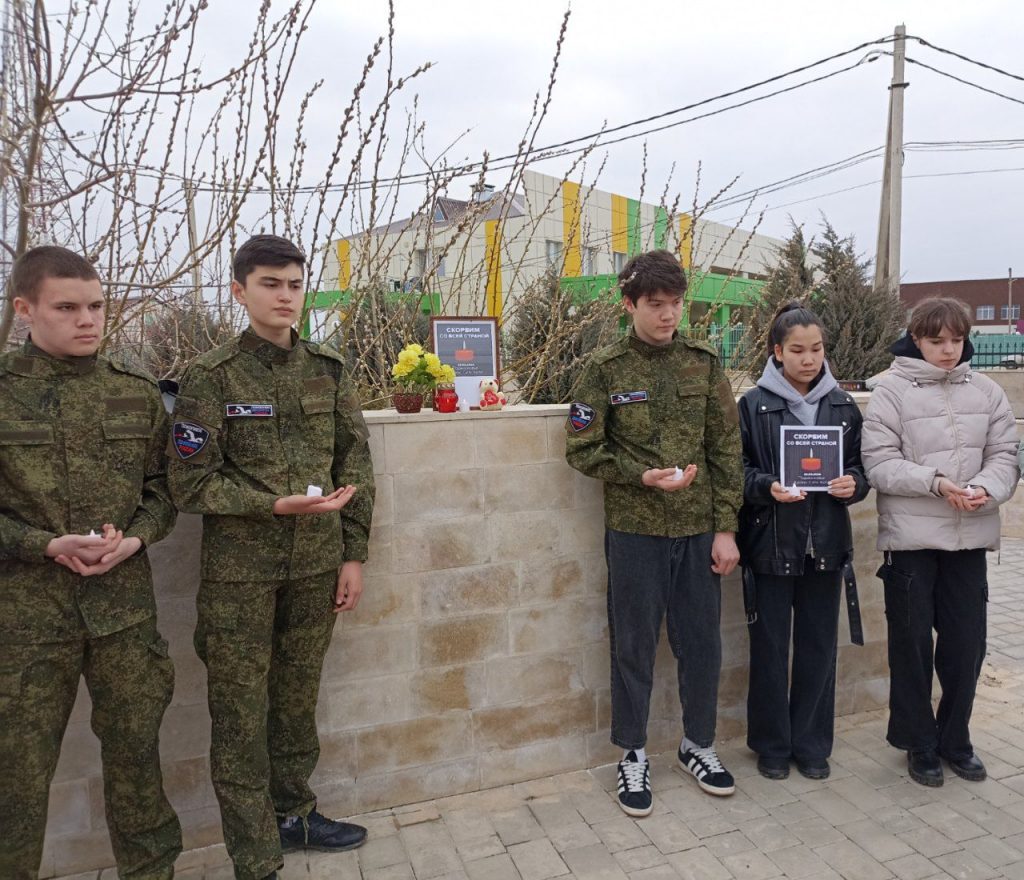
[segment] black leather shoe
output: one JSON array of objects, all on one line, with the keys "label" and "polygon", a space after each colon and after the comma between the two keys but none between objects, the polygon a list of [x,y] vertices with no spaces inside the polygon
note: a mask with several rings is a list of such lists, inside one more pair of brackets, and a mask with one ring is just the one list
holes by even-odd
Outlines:
[{"label": "black leather shoe", "polygon": [[809,779],[820,780],[829,778],[830,774],[830,766],[827,759],[814,759],[806,761],[796,760],[797,768],[801,775]]},{"label": "black leather shoe", "polygon": [[931,787],[937,787],[943,785],[944,777],[938,754],[933,750],[908,752],[908,768],[911,779],[920,784]]},{"label": "black leather shoe", "polygon": [[987,772],[983,763],[977,756],[973,754],[965,758],[961,758],[957,759],[947,758],[950,767],[957,776],[969,781],[984,781],[987,777]]},{"label": "black leather shoe", "polygon": [[338,852],[357,848],[365,842],[367,835],[366,829],[359,825],[332,820],[314,810],[303,820],[297,821],[290,825],[279,823],[279,829],[282,851],[287,852],[304,849],[326,852]]},{"label": "black leather shoe", "polygon": [[765,778],[776,780],[780,780],[788,778],[790,772],[789,759],[785,758],[762,756],[758,755],[757,770]]}]

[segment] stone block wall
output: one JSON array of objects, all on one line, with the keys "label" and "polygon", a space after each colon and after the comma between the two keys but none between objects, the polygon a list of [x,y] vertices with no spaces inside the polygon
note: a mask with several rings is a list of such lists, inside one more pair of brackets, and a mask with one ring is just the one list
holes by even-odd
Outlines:
[{"label": "stone block wall", "polygon": [[[564,462],[564,407],[520,407],[495,413],[397,415],[393,410],[367,413],[376,472],[377,500],[364,595],[357,610],[340,618],[324,667],[319,716],[322,752],[314,783],[326,812],[341,816],[613,762],[619,753],[608,742],[609,698],[601,485],[572,471]],[[182,516],[172,536],[152,549],[162,633],[169,639],[177,673],[174,700],[164,719],[161,744],[167,788],[184,826],[189,849],[220,841],[219,817],[209,777],[205,670],[192,649],[201,526],[196,516]],[[113,864],[104,819],[98,744],[89,727],[89,698],[83,686],[63,747],[53,791],[43,876],[60,875]],[[838,712],[846,713],[883,705],[887,694],[884,613],[876,569],[874,504],[870,499],[853,509],[866,646],[850,646],[844,618],[840,632]],[[719,738],[743,733],[748,648],[739,580],[735,574],[723,582],[723,664],[720,695]],[[681,732],[674,662],[663,637],[659,652],[650,726],[650,751],[676,748]]]}]

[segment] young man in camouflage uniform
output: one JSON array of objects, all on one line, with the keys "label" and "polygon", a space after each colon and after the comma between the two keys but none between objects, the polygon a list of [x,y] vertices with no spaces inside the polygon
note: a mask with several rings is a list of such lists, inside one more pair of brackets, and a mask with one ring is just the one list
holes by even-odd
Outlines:
[{"label": "young man in camouflage uniform", "polygon": [[[293,327],[303,311],[305,257],[290,241],[263,234],[247,241],[234,256],[232,293],[248,312],[250,326],[234,340],[200,357],[185,373],[175,408],[169,467],[171,491],[180,510],[204,514],[196,648],[208,669],[209,705],[212,718],[211,769],[227,847],[239,880],[275,877],[285,850],[304,847],[330,851],[350,849],[365,841],[366,829],[321,816],[308,781],[320,756],[315,716],[322,665],[338,612],[353,609],[360,598],[374,495],[374,483],[365,425],[358,400],[336,351],[298,339]],[[307,496],[307,485],[321,488],[323,496]]]},{"label": "young man in camouflage uniform", "polygon": [[667,612],[668,636],[677,664],[685,734],[678,752],[679,763],[711,795],[732,795],[735,783],[713,749],[720,664],[720,578],[735,569],[739,556],[734,537],[743,488],[740,435],[734,399],[713,347],[678,335],[687,281],[678,261],[668,251],[651,251],[631,260],[619,276],[624,307],[634,320],[629,335],[592,355],[580,380],[567,424],[567,460],[572,467],[604,482],[609,622],[611,657],[612,742],[625,750],[619,769],[619,802],[625,813],[646,817],[652,809],[649,763],[644,750],[659,628]]},{"label": "young man in camouflage uniform", "polygon": [[167,491],[165,449],[168,420],[156,382],[149,375],[97,355],[104,327],[104,295],[96,271],[88,261],[61,247],[38,247],[16,261],[10,281],[16,311],[32,332],[21,350],[0,355],[0,768],[0,876],[6,880],[35,880],[42,856],[49,787],[82,675],[92,698],[92,727],[100,740],[107,822],[120,877],[151,880],[170,878],[181,847],[181,827],[164,793],[159,760],[159,727],[173,692],[174,670],[156,626],[156,609],[146,548],[169,533],[176,516]]}]

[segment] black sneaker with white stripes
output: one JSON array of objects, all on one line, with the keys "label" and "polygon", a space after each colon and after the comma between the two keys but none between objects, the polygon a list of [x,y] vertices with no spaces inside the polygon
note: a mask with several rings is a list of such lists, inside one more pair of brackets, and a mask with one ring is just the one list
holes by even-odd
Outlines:
[{"label": "black sneaker with white stripes", "polygon": [[698,784],[704,791],[717,796],[725,796],[733,794],[735,790],[734,778],[723,766],[713,746],[706,748],[679,750],[677,754],[680,766],[694,776]]},{"label": "black sneaker with white stripes", "polygon": [[653,805],[650,777],[650,760],[638,761],[635,751],[630,751],[618,764],[618,798],[621,809],[630,816],[645,817],[651,813]]}]

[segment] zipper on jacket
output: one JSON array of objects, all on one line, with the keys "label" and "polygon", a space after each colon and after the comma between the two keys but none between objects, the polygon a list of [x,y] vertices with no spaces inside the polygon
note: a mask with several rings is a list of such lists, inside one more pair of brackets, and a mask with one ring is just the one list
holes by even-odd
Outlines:
[{"label": "zipper on jacket", "polygon": [[[963,470],[963,464],[961,456],[961,442],[957,425],[951,402],[951,384],[947,375],[943,383],[944,395],[948,414],[950,419],[954,441],[954,447],[957,464],[957,482],[961,477]],[[963,545],[962,529],[962,514],[959,509],[955,509],[955,519],[957,534],[957,550]]]},{"label": "zipper on jacket", "polygon": [[[775,469],[774,449],[771,436],[770,414],[766,412],[765,417],[766,432],[768,435],[768,440],[767,447],[769,451],[770,461],[773,474]],[[773,547],[776,560],[778,560],[779,552],[777,525],[777,511],[772,510]],[[773,504],[777,503],[773,498]]]}]

